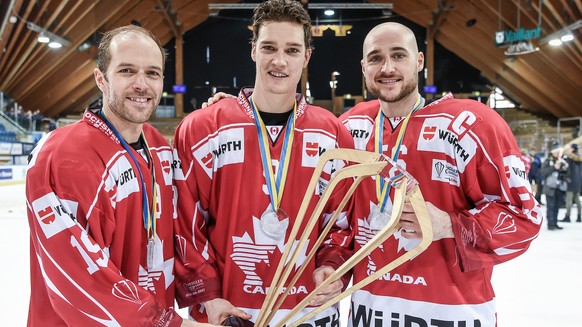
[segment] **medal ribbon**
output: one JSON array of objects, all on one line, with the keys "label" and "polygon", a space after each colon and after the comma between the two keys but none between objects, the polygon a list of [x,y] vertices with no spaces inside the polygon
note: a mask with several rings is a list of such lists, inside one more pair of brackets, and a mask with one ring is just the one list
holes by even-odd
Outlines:
[{"label": "medal ribbon", "polygon": [[[424,106],[425,101],[423,97],[419,95],[411,111],[405,117],[397,137],[396,143],[392,150],[392,159],[397,162],[401,146],[406,130],[409,119],[415,112]],[[376,191],[381,212],[384,212],[389,194],[391,183],[386,183],[383,178],[378,177],[376,180]],[[375,151],[380,154],[382,154],[383,142],[383,133],[384,117],[381,107],[375,121]]]},{"label": "medal ribbon", "polygon": [[295,101],[293,111],[289,117],[287,122],[285,128],[281,158],[276,177],[273,171],[270,151],[269,140],[266,128],[260,116],[253,99],[251,95],[250,99],[251,107],[258,135],[261,160],[268,189],[271,202],[271,206],[274,212],[278,211],[286,181],[291,152],[291,146],[293,143],[295,118],[297,106],[297,102]]},{"label": "medal ribbon", "polygon": [[156,231],[156,222],[155,217],[157,198],[157,194],[154,162],[145,136],[142,130],[141,134],[145,143],[146,149],[146,153],[152,166],[152,203],[150,207],[145,182],[139,163],[131,151],[130,147],[117,130],[109,121],[102,112],[104,120],[108,126],[114,133],[119,140],[123,147],[133,160],[139,175],[142,188],[142,213],[144,225],[148,239],[149,240],[154,240]]}]

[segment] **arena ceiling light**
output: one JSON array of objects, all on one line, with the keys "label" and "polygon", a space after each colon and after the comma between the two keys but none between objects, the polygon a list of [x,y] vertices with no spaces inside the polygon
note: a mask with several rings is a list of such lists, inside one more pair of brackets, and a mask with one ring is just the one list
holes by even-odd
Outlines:
[{"label": "arena ceiling light", "polygon": [[[393,7],[393,3],[307,3],[307,9],[336,10],[348,9],[353,10],[382,10],[385,15],[391,15]],[[208,5],[211,15],[217,15],[217,12],[221,10],[246,9],[253,10],[259,3],[209,3]]]},{"label": "arena ceiling light", "polygon": [[63,46],[70,46],[71,42],[47,30],[46,30],[39,26],[31,22],[26,22],[27,28],[31,30],[39,33],[39,37],[36,39],[40,43],[48,43],[49,48],[59,48]]},{"label": "arena ceiling light", "polygon": [[567,26],[557,31],[546,36],[540,40],[540,44],[544,44],[547,43],[553,46],[558,46],[566,42],[572,41],[574,38],[573,31],[578,29],[582,27],[582,18],[574,23]]}]

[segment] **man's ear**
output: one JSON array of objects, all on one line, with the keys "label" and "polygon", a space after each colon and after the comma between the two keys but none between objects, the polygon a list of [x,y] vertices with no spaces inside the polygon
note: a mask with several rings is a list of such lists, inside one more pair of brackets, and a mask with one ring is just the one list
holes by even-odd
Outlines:
[{"label": "man's ear", "polygon": [[252,42],[251,55],[252,60],[255,62],[256,62],[256,43],[254,42]]},{"label": "man's ear", "polygon": [[306,50],[305,61],[303,67],[304,70],[307,67],[311,57],[313,50],[312,48],[307,48]]},{"label": "man's ear", "polygon": [[417,71],[420,72],[423,70],[424,66],[424,54],[421,52],[418,53],[417,62]]},{"label": "man's ear", "polygon": [[105,88],[105,84],[106,80],[105,75],[97,68],[95,68],[94,71],[94,75],[96,83],[99,89],[103,92],[104,92]]}]

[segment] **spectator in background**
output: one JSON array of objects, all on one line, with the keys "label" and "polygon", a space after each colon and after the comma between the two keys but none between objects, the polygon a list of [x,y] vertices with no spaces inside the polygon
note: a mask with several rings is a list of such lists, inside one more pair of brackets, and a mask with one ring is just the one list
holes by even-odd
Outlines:
[{"label": "spectator in background", "polygon": [[544,179],[543,192],[546,198],[547,212],[546,217],[548,230],[559,230],[564,229],[558,225],[557,217],[559,208],[564,196],[567,186],[568,163],[561,156],[561,148],[556,148],[551,151],[549,157],[544,162],[542,166],[542,174]]},{"label": "spectator in background", "polygon": [[542,155],[540,152],[536,152],[535,149],[530,149],[530,154],[532,161],[528,176],[531,185],[535,185],[535,199],[541,204],[542,185],[543,177],[541,172],[542,162]]},{"label": "spectator in background", "polygon": [[560,222],[571,222],[570,215],[573,202],[575,202],[577,207],[577,222],[581,222],[581,206],[579,197],[582,187],[582,156],[580,153],[578,144],[573,143],[565,153],[566,160],[568,164],[567,188],[565,201],[566,207],[566,213],[564,217]]},{"label": "spectator in background", "polygon": [[528,154],[527,150],[523,149],[519,152],[521,153],[521,157],[520,157],[524,164],[524,165],[526,176],[529,176],[529,172],[531,168],[532,164],[532,157]]}]

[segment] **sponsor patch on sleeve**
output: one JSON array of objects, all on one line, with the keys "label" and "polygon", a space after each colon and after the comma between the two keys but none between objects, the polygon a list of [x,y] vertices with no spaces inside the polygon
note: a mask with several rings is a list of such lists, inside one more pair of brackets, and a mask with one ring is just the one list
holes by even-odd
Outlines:
[{"label": "sponsor patch on sleeve", "polygon": [[32,207],[35,216],[39,224],[47,239],[75,225],[74,219],[77,211],[78,203],[71,201],[59,199],[53,192],[51,192],[39,198],[32,202]]}]

